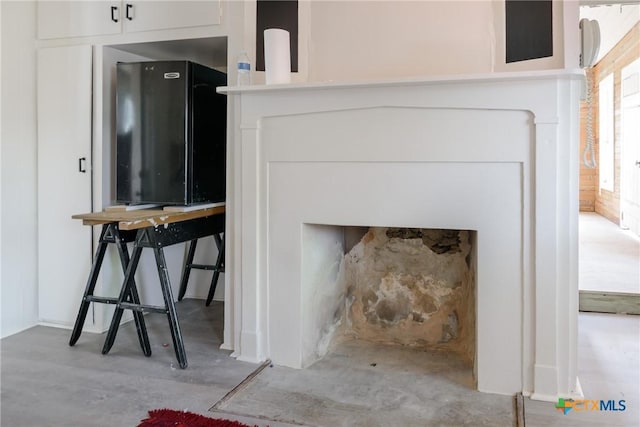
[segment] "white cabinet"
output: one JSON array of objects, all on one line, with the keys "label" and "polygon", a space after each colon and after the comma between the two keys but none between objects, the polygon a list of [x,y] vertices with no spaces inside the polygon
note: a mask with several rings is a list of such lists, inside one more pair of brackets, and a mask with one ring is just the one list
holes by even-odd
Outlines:
[{"label": "white cabinet", "polygon": [[38,5],[38,39],[48,39],[108,35],[133,32],[171,29],[210,25],[216,25],[220,23],[220,0],[192,1],[175,0],[171,1],[106,1],[102,0],[94,1],[53,1],[39,0]]},{"label": "white cabinet", "polygon": [[91,264],[92,252],[92,238],[91,227],[83,226],[80,221],[70,219],[73,214],[91,212],[91,154],[92,76],[92,48],[88,44],[64,47],[43,48],[38,51],[37,91],[38,137],[38,240],[39,312],[40,321],[72,326],[75,318]]},{"label": "white cabinet", "polygon": [[211,25],[220,24],[220,0],[194,1],[146,1],[123,1],[124,32],[132,32]]},{"label": "white cabinet", "polygon": [[77,37],[117,34],[121,32],[122,26],[120,17],[121,7],[121,1],[42,1],[38,1],[37,16],[38,39],[45,39]]}]

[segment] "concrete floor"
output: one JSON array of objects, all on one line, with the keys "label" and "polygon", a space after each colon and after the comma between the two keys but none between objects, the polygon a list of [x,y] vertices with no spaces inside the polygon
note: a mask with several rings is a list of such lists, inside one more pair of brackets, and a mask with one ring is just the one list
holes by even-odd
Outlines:
[{"label": "concrete floor", "polygon": [[640,237],[627,230],[621,228],[600,215],[593,213],[581,213],[579,223],[580,264],[579,279],[579,290],[634,293],[640,293]]},{"label": "concrete floor", "polygon": [[[256,369],[257,365],[236,361],[220,348],[222,327],[222,303],[216,301],[208,309],[201,300],[185,300],[177,304],[189,362],[188,370],[177,369],[165,315],[146,316],[153,355],[146,359],[140,351],[133,323],[123,325],[109,355],[100,355],[104,334],[83,334],[75,347],[68,347],[69,330],[38,326],[0,341],[1,384],[0,425],[13,427],[98,426],[135,426],[151,409],[166,408],[190,411],[212,417],[237,420],[251,425],[281,427],[293,425],[338,426],[438,425],[513,426],[515,418],[512,397],[483,394],[473,390],[473,381],[470,368],[455,358],[418,351],[399,351],[394,347],[363,346],[356,342],[346,343],[312,369],[301,371],[279,367],[267,368],[245,390],[229,400],[227,405],[213,413],[208,410]],[[277,389],[269,391],[260,385],[265,383]]]},{"label": "concrete floor", "polygon": [[424,426],[471,426],[476,427],[515,426],[514,397],[476,392],[471,367],[449,352],[438,352],[395,346],[378,345],[352,339],[339,345],[329,354],[308,368],[300,370],[282,367],[267,368],[245,389],[220,408],[222,412],[265,416],[269,419],[313,426],[349,427]]},{"label": "concrete floor", "polygon": [[[296,371],[278,367],[267,368],[243,391],[234,396],[216,413],[209,412],[210,408],[255,369],[256,365],[236,361],[226,352],[218,349],[222,327],[222,303],[216,302],[207,309],[200,300],[186,300],[178,304],[189,360],[188,370],[176,369],[174,357],[165,317],[160,315],[147,315],[153,355],[146,359],[139,350],[134,326],[130,323],[123,327],[110,354],[100,355],[104,335],[84,334],[74,348],[67,346],[69,331],[46,327],[37,327],[1,340],[0,425],[13,427],[98,426],[136,426],[149,410],[165,407],[190,411],[209,416],[238,420],[251,425],[281,427],[293,425],[332,426],[343,425],[356,426],[471,425],[514,426],[511,398],[474,392],[470,388],[467,368],[443,370],[439,357],[431,358],[432,377],[415,363],[416,357],[425,358],[420,352],[397,353],[383,348],[360,349],[357,343],[348,343],[307,371]],[[620,413],[559,413],[550,402],[525,401],[526,426],[640,426],[640,317],[583,313],[580,317],[579,354],[579,375],[586,399],[626,399],[628,410]]]},{"label": "concrete floor", "polygon": [[525,417],[527,427],[593,427],[640,426],[640,316],[591,313],[580,313],[579,318],[578,373],[585,400],[625,400],[627,408],[624,412],[592,411],[581,412],[571,411],[566,415],[554,409],[554,403],[526,400],[525,405]]},{"label": "concrete floor", "polygon": [[[410,352],[399,354],[384,348],[359,349],[358,343],[348,343],[307,371],[295,371],[277,367],[266,369],[215,413],[208,410],[255,369],[256,365],[236,361],[220,348],[222,328],[222,303],[216,301],[208,309],[200,300],[185,300],[178,305],[189,363],[188,370],[177,369],[166,319],[163,315],[148,315],[147,320],[153,355],[145,359],[139,348],[133,323],[123,326],[109,355],[100,354],[105,335],[85,333],[73,349],[67,345],[70,331],[46,327],[35,327],[0,341],[0,425],[9,427],[104,426],[135,426],[151,410],[165,407],[190,411],[209,416],[238,420],[250,425],[282,427],[294,425],[329,426],[476,425],[511,426],[516,424],[509,398],[479,393],[469,389],[469,374],[465,369],[441,370],[438,357],[430,360],[431,374],[407,362],[425,355]],[[579,377],[586,399],[627,400],[627,410],[623,412],[571,412],[565,415],[556,410],[553,403],[525,400],[525,418],[527,427],[580,426],[640,426],[640,316],[608,315],[582,312],[579,316]],[[587,254],[583,245],[581,257],[587,255],[593,267],[590,273],[594,282],[606,283],[609,279],[608,255]],[[586,246],[598,250],[608,244]],[[278,421],[261,419],[267,416]]]},{"label": "concrete floor", "polygon": [[[0,400],[0,425],[10,427],[71,427],[136,426],[151,409],[167,408],[185,410],[210,416],[208,409],[256,368],[253,364],[239,362],[229,357],[229,352],[220,349],[223,320],[223,303],[214,301],[209,308],[200,300],[184,300],[177,304],[189,363],[187,370],[177,368],[167,321],[165,315],[151,314],[146,316],[153,355],[146,359],[140,350],[134,325],[129,323],[121,327],[111,352],[107,355],[100,354],[105,335],[84,333],[74,348],[68,346],[70,330],[38,326],[0,341],[1,387]],[[263,426],[268,424],[238,417],[243,422]],[[272,427],[281,425],[270,423]]]}]

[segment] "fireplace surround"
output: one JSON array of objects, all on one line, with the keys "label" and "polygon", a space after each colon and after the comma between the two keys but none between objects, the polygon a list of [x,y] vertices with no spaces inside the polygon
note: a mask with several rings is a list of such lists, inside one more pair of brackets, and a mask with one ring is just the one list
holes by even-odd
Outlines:
[{"label": "fireplace surround", "polygon": [[220,89],[229,95],[233,113],[228,152],[229,157],[224,346],[238,359],[257,363],[270,358],[275,364],[301,368],[313,357],[319,335],[314,318],[320,316],[324,279],[335,269],[337,243],[341,226],[429,228],[476,231],[476,384],[480,391],[507,394],[518,392],[543,400],[580,395],[576,372],[577,324],[578,108],[582,73],[565,71],[546,71],[347,84],[313,84],[258,86]]}]

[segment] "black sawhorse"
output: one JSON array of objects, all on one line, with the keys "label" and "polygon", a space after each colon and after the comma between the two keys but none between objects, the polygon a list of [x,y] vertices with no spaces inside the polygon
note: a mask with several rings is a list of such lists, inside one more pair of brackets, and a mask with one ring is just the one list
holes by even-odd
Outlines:
[{"label": "black sawhorse", "polygon": [[209,306],[212,301],[217,285],[220,273],[224,271],[225,246],[223,233],[213,234],[218,253],[215,265],[199,264],[192,263],[195,254],[197,243],[197,239],[191,240],[189,247],[186,261],[181,280],[181,283],[178,296],[178,301],[182,300],[186,291],[191,269],[211,270],[214,272],[206,301],[206,306]]},{"label": "black sawhorse", "polygon": [[[107,304],[117,304],[119,298],[95,296],[94,292],[96,284],[106,251],[109,244],[115,244],[118,251],[123,271],[125,275],[130,261],[127,247],[127,243],[134,241],[136,235],[136,231],[120,230],[117,222],[103,224],[98,246],[90,272],[86,287],[81,302],[80,307],[71,336],[69,344],[71,346],[75,345],[81,334],[88,310],[91,302],[95,302]],[[139,340],[143,352],[147,357],[151,355],[151,350],[144,320],[143,314],[139,312],[134,312],[134,319]],[[135,283],[121,298],[125,301],[139,305],[140,301]]]},{"label": "black sawhorse", "polygon": [[[103,348],[102,353],[107,354],[113,345],[124,309],[131,309],[134,313],[150,312],[163,313],[167,314],[174,347],[179,366],[184,369],[188,364],[174,300],[163,248],[172,245],[224,232],[225,218],[224,214],[210,216],[143,228],[137,231],[130,262],[127,266],[123,285]],[[134,276],[143,248],[152,248],[154,253],[165,305],[161,306],[144,305],[129,298],[128,295],[134,292],[135,287]]]}]

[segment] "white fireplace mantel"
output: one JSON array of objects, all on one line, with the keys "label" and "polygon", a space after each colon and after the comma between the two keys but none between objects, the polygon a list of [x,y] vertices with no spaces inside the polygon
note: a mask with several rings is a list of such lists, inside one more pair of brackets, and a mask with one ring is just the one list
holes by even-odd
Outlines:
[{"label": "white fireplace mantel", "polygon": [[259,362],[271,358],[274,363],[301,368],[304,350],[305,310],[315,290],[307,289],[302,274],[302,229],[307,224],[473,229],[478,231],[477,374],[480,391],[510,394],[521,391],[535,399],[549,400],[580,395],[576,368],[578,295],[577,262],[579,99],[583,75],[580,71],[550,71],[463,76],[379,82],[303,84],[220,88],[234,99],[228,146],[227,245],[224,346],[242,361]]}]

